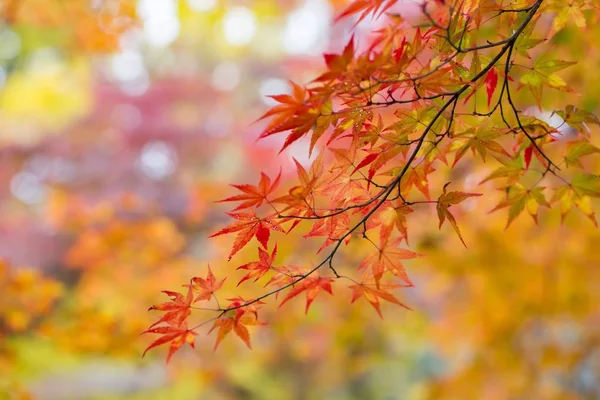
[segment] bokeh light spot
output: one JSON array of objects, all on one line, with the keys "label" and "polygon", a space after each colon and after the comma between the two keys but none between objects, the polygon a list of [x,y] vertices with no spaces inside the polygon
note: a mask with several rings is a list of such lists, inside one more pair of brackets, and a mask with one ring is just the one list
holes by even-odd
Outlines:
[{"label": "bokeh light spot", "polygon": [[250,9],[240,6],[236,6],[228,10],[223,19],[223,33],[226,41],[232,45],[237,46],[242,46],[251,42],[256,32],[257,26],[255,15]]}]

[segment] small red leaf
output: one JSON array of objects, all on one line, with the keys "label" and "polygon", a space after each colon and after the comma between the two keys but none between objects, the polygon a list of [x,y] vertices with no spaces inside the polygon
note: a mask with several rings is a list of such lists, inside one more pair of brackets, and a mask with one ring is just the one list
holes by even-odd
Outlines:
[{"label": "small red leaf", "polygon": [[532,157],[534,148],[532,144],[525,149],[524,153],[525,169],[527,170],[529,167]]},{"label": "small red leaf", "polygon": [[488,107],[490,106],[492,97],[496,88],[498,80],[498,76],[496,71],[494,67],[487,73],[486,77],[485,82],[487,93],[488,103]]},{"label": "small red leaf", "polygon": [[356,168],[352,171],[351,175],[353,174],[361,168],[366,166],[373,162],[379,155],[379,153],[372,153],[368,155],[355,167]]}]

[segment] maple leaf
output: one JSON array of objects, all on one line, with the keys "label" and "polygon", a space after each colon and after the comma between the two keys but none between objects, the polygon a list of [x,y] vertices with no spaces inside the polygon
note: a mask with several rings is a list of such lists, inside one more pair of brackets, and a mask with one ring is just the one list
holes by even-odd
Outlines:
[{"label": "maple leaf", "polygon": [[490,180],[505,177],[507,180],[507,184],[514,184],[523,174],[525,169],[523,164],[523,160],[519,157],[515,158],[503,157],[495,157],[497,161],[504,165],[498,168],[480,182],[481,184]]},{"label": "maple leaf", "polygon": [[[271,285],[278,287],[282,287],[290,284],[295,281],[298,277],[302,276],[302,270],[300,267],[291,265],[293,266],[285,266],[279,267],[275,270],[276,274],[264,285],[265,287]],[[279,294],[279,291],[276,295],[276,298]]]},{"label": "maple leaf", "polygon": [[477,123],[475,127],[455,135],[453,141],[450,145],[448,150],[452,151],[456,150],[453,166],[455,166],[468,150],[470,148],[473,154],[478,153],[484,163],[486,160],[487,152],[490,151],[507,157],[511,157],[506,151],[495,139],[505,136],[505,132],[499,129],[494,129],[490,124],[489,119],[476,119]]},{"label": "maple leaf", "polygon": [[600,176],[586,173],[578,173],[572,178],[571,185],[575,193],[580,196],[587,196],[596,197],[600,198]]},{"label": "maple leaf", "polygon": [[491,68],[487,74],[485,80],[486,89],[487,93],[487,104],[489,108],[490,106],[492,97],[496,88],[498,80],[498,75],[495,68]]},{"label": "maple leaf", "polygon": [[259,218],[251,208],[249,213],[225,213],[238,221],[209,236],[212,238],[220,235],[238,232],[237,233],[231,252],[228,257],[229,261],[238,250],[241,250],[254,236],[264,248],[268,248],[268,242],[271,230],[283,232],[283,229],[269,217],[263,218]]},{"label": "maple leaf", "polygon": [[572,105],[568,105],[564,110],[557,110],[552,113],[559,115],[568,125],[576,130],[580,133],[589,138],[590,130],[587,124],[594,124],[600,126],[600,119],[594,114],[585,110],[579,109]]},{"label": "maple leaf", "polygon": [[383,317],[380,306],[380,298],[382,299],[410,310],[410,308],[398,300],[389,290],[405,286],[394,284],[381,284],[377,286],[376,284],[370,284],[363,282],[364,283],[348,286],[352,291],[351,303],[353,303],[360,298],[363,297],[370,303],[382,319]]},{"label": "maple leaf", "polygon": [[532,144],[525,148],[523,155],[524,154],[525,169],[527,170],[529,167],[532,157],[534,150],[534,145]]},{"label": "maple leaf", "polygon": [[194,301],[195,302],[203,300],[208,300],[212,297],[214,293],[222,287],[226,279],[226,278],[218,282],[209,265],[208,268],[208,273],[206,278],[196,277],[192,278],[190,287],[195,291],[199,292]]},{"label": "maple leaf", "polygon": [[[264,113],[258,120],[259,121],[270,117],[274,117],[261,135],[260,138],[266,137],[281,131],[279,130],[286,120],[292,120],[306,108],[305,101],[308,95],[307,90],[301,86],[291,81],[288,82],[292,88],[292,95],[284,94],[273,95],[267,96],[281,104],[275,106]],[[283,130],[290,129],[286,127]]]},{"label": "maple leaf", "polygon": [[544,187],[538,187],[528,190],[521,183],[517,183],[511,186],[507,194],[507,198],[499,203],[490,213],[499,209],[510,206],[508,220],[505,230],[525,208],[528,212],[532,217],[537,225],[538,221],[537,216],[538,205],[549,207],[550,205],[546,200],[543,193]]},{"label": "maple leaf", "polygon": [[547,40],[548,39],[535,39],[531,38],[531,36],[535,30],[536,23],[540,19],[541,15],[538,14],[532,21],[523,31],[521,35],[516,39],[514,46],[514,50],[522,56],[530,59],[531,58],[528,51],[533,48]]},{"label": "maple leaf", "polygon": [[583,168],[579,158],[584,156],[589,155],[596,153],[600,153],[600,149],[591,144],[586,140],[577,140],[567,144],[567,151],[565,157],[565,163],[567,167],[574,166],[579,168]]},{"label": "maple leaf", "polygon": [[[346,213],[342,213],[323,219],[317,220],[309,233],[308,233],[303,237],[327,236],[326,240],[323,244],[317,251],[318,254],[325,248],[335,242],[347,232],[350,224],[350,216]],[[343,242],[347,244],[351,238],[348,236]]]},{"label": "maple leaf", "polygon": [[561,223],[564,223],[564,219],[574,205],[593,222],[595,226],[597,226],[597,222],[591,202],[590,196],[577,194],[572,186],[567,185],[557,187],[551,201],[552,203],[559,202],[559,204],[561,215]]},{"label": "maple leaf", "polygon": [[149,310],[167,311],[158,321],[157,321],[150,326],[151,328],[161,323],[166,322],[174,324],[177,326],[181,325],[190,314],[191,312],[190,306],[191,306],[193,299],[192,287],[188,286],[188,291],[186,296],[180,293],[171,291],[161,291],[172,299],[171,301],[150,307]]},{"label": "maple leaf", "polygon": [[289,291],[286,296],[279,305],[279,307],[283,306],[288,301],[302,292],[306,292],[306,300],[305,313],[307,313],[311,304],[318,294],[319,292],[324,291],[332,295],[331,283],[333,282],[333,278],[314,276],[308,276],[300,281],[291,289]]},{"label": "maple leaf", "polygon": [[283,94],[279,95],[267,96],[281,103],[269,110],[259,118],[259,121],[266,118],[272,117],[271,121],[259,137],[259,140],[275,134],[291,130],[280,150],[280,153],[293,143],[305,135],[312,129],[313,133],[309,152],[311,153],[315,143],[318,139],[326,130],[329,126],[337,121],[337,115],[333,112],[332,103],[326,90],[309,90],[290,81],[293,91],[292,95]]},{"label": "maple leaf", "polygon": [[277,188],[280,182],[281,170],[273,182],[271,180],[267,175],[261,172],[261,178],[257,186],[247,184],[237,185],[230,185],[244,193],[244,194],[234,196],[218,201],[219,202],[244,201],[233,210],[234,211],[252,207],[260,207],[264,201],[267,201],[267,197]]},{"label": "maple leaf", "polygon": [[324,56],[328,71],[319,76],[315,81],[326,81],[335,79],[347,71],[348,66],[352,60],[354,55],[354,35],[352,35],[341,55],[325,53]]},{"label": "maple leaf", "polygon": [[446,219],[448,220],[459,237],[464,246],[467,247],[463,239],[455,219],[449,209],[453,205],[458,204],[471,197],[482,196],[478,193],[469,193],[457,191],[446,192],[447,184],[443,187],[443,191],[438,200],[436,208],[439,220],[439,228],[441,228]]},{"label": "maple leaf", "polygon": [[422,256],[410,250],[398,247],[403,237],[393,239],[381,244],[379,248],[364,260],[358,268],[359,270],[368,268],[369,266],[377,287],[379,287],[381,279],[385,271],[389,271],[402,280],[409,286],[413,286],[407,274],[405,269],[400,260],[416,258]]},{"label": "maple leaf", "polygon": [[342,19],[355,14],[361,13],[356,22],[355,26],[367,16],[371,13],[375,14],[379,13],[379,15],[383,14],[386,10],[393,6],[398,0],[356,0],[351,3],[335,20],[335,23]]},{"label": "maple leaf", "polygon": [[331,209],[350,206],[354,204],[357,204],[368,199],[369,194],[365,187],[363,179],[356,179],[345,173],[341,173],[333,179],[331,179],[323,191],[329,193],[330,198],[329,207]]},{"label": "maple leaf", "polygon": [[[294,160],[299,180],[299,184],[289,189],[288,194],[280,197],[273,200],[272,203],[287,205],[281,213],[291,211],[293,216],[310,216],[314,215],[314,195],[325,194],[328,183],[334,179],[335,175],[326,174],[324,168],[324,153],[321,153],[313,162],[308,172],[294,157]],[[294,223],[288,232],[301,221],[298,219],[294,219]]]},{"label": "maple leaf", "polygon": [[245,281],[255,277],[255,282],[257,281],[273,268],[272,264],[275,258],[277,251],[277,245],[275,245],[270,256],[268,252],[259,247],[258,249],[259,259],[260,260],[247,263],[237,268],[239,270],[241,269],[251,271],[243,277],[238,283],[237,286],[238,286]]},{"label": "maple leaf", "polygon": [[576,62],[563,61],[559,60],[549,60],[542,58],[538,58],[534,63],[530,70],[521,76],[520,81],[520,86],[528,86],[539,108],[541,109],[541,100],[543,88],[545,86],[564,91],[571,91],[567,86],[563,79],[558,76],[555,72],[559,71],[576,63]]},{"label": "maple leaf", "polygon": [[435,171],[430,162],[425,162],[420,164],[416,167],[410,167],[407,171],[400,183],[401,191],[404,196],[407,196],[414,185],[428,200],[430,197],[427,176],[431,173]]},{"label": "maple leaf", "polygon": [[[389,162],[404,152],[407,147],[391,142],[386,142],[377,147],[377,151],[366,157],[365,160],[370,160],[367,164],[371,163],[368,173],[367,177],[369,180],[369,186],[377,171]],[[373,158],[371,161],[371,156]]]},{"label": "maple leaf", "polygon": [[577,27],[582,28],[586,27],[586,20],[581,8],[585,6],[584,0],[574,0],[567,2],[556,0],[549,3],[549,8],[557,13],[552,20],[552,29],[551,29],[548,37],[551,38],[558,32],[563,29],[571,19]]},{"label": "maple leaf", "polygon": [[385,243],[389,238],[395,228],[401,234],[408,244],[408,234],[406,216],[407,215],[413,212],[413,209],[405,205],[394,206],[391,202],[385,202],[378,210],[367,222],[367,229],[371,229],[377,226],[380,226],[380,243]]},{"label": "maple leaf", "polygon": [[209,334],[218,327],[217,338],[213,349],[216,350],[221,341],[232,331],[245,343],[248,348],[251,348],[250,334],[247,326],[266,325],[258,320],[258,305],[263,303],[259,301],[247,306],[244,305],[249,302],[239,297],[232,299],[227,299],[232,301],[228,307],[229,311],[225,312],[221,317],[217,319],[211,328]]},{"label": "maple leaf", "polygon": [[169,326],[158,327],[149,329],[142,333],[150,333],[161,334],[162,336],[150,344],[145,350],[142,357],[151,349],[160,345],[171,342],[166,362],[169,362],[174,353],[182,347],[184,343],[188,343],[193,348],[194,348],[196,332],[187,328],[187,324],[178,325],[170,322]]},{"label": "maple leaf", "polygon": [[[370,153],[360,162],[359,163],[351,173],[351,175],[353,174],[360,169],[370,164],[371,163],[380,156],[380,153]],[[369,174],[370,178],[372,175],[374,175],[374,171],[373,174],[370,170]]]}]

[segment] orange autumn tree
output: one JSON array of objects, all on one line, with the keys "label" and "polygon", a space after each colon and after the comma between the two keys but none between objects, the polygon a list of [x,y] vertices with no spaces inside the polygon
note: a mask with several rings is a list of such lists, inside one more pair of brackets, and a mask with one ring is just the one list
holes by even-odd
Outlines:
[{"label": "orange autumn tree", "polygon": [[[149,308],[164,313],[146,332],[160,335],[145,351],[169,342],[168,359],[187,342],[192,347],[201,327],[209,325],[216,334],[215,348],[232,331],[250,347],[250,327],[264,324],[259,317],[260,307],[276,301],[281,306],[304,294],[306,312],[320,292],[337,295],[337,287],[349,289],[349,304],[364,298],[380,314],[382,301],[409,308],[397,297],[400,288],[413,286],[403,263],[421,255],[409,249],[409,220],[417,207],[437,212],[440,230],[449,225],[466,247],[456,216],[458,205],[483,194],[456,190],[457,182],[434,183],[454,170],[480,161],[493,168],[483,182],[494,181],[504,197],[492,211],[508,209],[507,227],[525,211],[537,222],[540,208],[557,208],[563,218],[575,208],[597,223],[591,199],[600,197],[600,178],[585,161],[600,150],[589,141],[600,120],[592,113],[568,103],[553,111],[561,123],[542,119],[546,93],[552,90],[574,92],[558,73],[575,62],[563,59],[549,41],[566,26],[584,28],[600,16],[600,3],[592,1],[567,2],[546,0],[423,1],[419,18],[403,18],[398,0],[356,0],[337,19],[354,18],[357,23],[369,17],[377,19],[379,27],[366,38],[351,38],[340,54],[325,54],[326,70],[306,86],[291,82],[291,93],[270,96],[279,103],[259,118],[267,122],[260,138],[286,134],[281,151],[306,137],[315,156],[310,167],[295,161],[298,180],[283,183],[280,175],[261,174],[256,184],[233,184],[237,192],[220,201],[236,205],[228,214],[234,221],[211,236],[231,235],[233,242],[227,267],[245,271],[238,285],[256,285],[254,298],[220,295],[225,277],[216,278],[226,267],[208,269],[207,275],[192,278],[182,292],[164,291],[170,301]],[[277,261],[277,242],[293,231],[302,231],[305,237],[320,241],[314,252],[321,257],[315,264],[287,265]],[[337,265],[336,255],[358,241],[371,248],[358,265]],[[257,248],[255,261],[235,264],[236,254],[250,244]],[[199,323],[191,323],[191,315],[198,316]]]}]

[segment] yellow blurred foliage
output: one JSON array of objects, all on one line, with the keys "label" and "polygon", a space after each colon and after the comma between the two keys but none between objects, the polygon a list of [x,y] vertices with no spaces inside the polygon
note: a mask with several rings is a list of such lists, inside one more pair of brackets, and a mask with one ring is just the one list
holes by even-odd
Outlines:
[{"label": "yellow blurred foliage", "polygon": [[27,68],[15,72],[8,79],[4,88],[0,93],[0,123],[4,127],[0,132],[0,144],[12,143],[22,145],[33,145],[50,132],[58,132],[75,119],[84,115],[89,111],[92,99],[90,90],[91,80],[89,61],[82,58],[75,58],[67,62],[55,58],[52,53],[40,54],[40,60],[33,60]]}]

